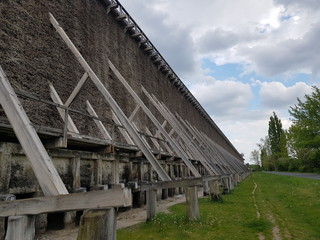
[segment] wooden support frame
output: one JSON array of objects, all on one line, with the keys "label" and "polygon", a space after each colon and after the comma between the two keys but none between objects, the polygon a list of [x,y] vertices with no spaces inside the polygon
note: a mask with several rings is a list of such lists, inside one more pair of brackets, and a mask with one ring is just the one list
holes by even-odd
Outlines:
[{"label": "wooden support frame", "polygon": [[[188,138],[188,137],[184,135],[182,131],[171,117],[156,101],[147,91],[142,85],[142,90],[146,96],[147,96],[150,101],[157,109],[160,113],[168,122],[172,128],[177,134],[178,136],[182,138],[185,143],[187,143],[188,148],[194,157],[194,159],[199,160],[209,173],[211,175],[219,175],[219,173],[208,164],[206,159],[201,155],[201,152],[196,149],[195,148],[192,143]],[[187,154],[183,151],[183,157],[184,155],[187,159],[188,158]]]},{"label": "wooden support frame", "polygon": [[[99,129],[104,138],[111,141],[112,139],[112,138],[109,133],[106,129],[104,125],[103,125],[101,121],[94,119],[94,121]],[[89,114],[95,117],[99,117],[98,116],[92,106],[88,100],[86,102],[87,110]]]},{"label": "wooden support frame", "polygon": [[121,123],[126,129],[128,133],[133,140],[143,153],[152,166],[158,174],[162,180],[170,180],[169,176],[164,170],[151,151],[145,144],[127,117],[101,81],[97,76],[72,42],[51,13],[49,14],[50,21],[65,43],[75,56],[78,61],[87,73],[94,84],[108,103]]},{"label": "wooden support frame", "polygon": [[184,187],[186,190],[187,214],[190,221],[198,220],[200,216],[199,212],[198,201],[198,197],[197,186],[201,186],[203,183],[203,178],[194,178],[192,179],[182,179],[178,180],[166,181],[154,183],[142,184],[141,187],[141,191],[146,191],[146,196],[147,220],[151,220],[156,214],[157,208],[157,191],[160,189],[171,189]]},{"label": "wooden support frame", "polygon": [[[161,189],[172,188],[183,187],[194,186],[198,186],[202,185],[203,179],[203,178],[199,177],[201,178],[182,179],[169,181],[165,181],[152,183],[147,183],[141,184],[141,191],[146,191],[150,189]],[[216,177],[214,178],[220,179],[220,177]]]},{"label": "wooden support frame", "polygon": [[[152,138],[151,139],[151,140],[153,144],[159,152],[163,151],[160,145],[157,141],[156,139]],[[150,130],[149,130],[147,126],[145,128],[147,134],[151,135],[152,137],[152,134]]]},{"label": "wooden support frame", "polygon": [[30,162],[36,177],[44,194],[49,195],[68,194],[68,192],[42,143],[31,123],[20,102],[9,82],[3,70],[0,65],[0,102],[6,114],[21,145],[25,152],[27,157]]},{"label": "wooden support frame", "polygon": [[131,87],[120,73],[109,59],[108,62],[110,68],[127,90],[141,108],[161,133],[168,142],[173,149],[188,167],[191,171],[195,177],[200,177],[201,175],[188,159],[184,152],[180,147],[168,134],[158,121],[144,103]]},{"label": "wooden support frame", "polygon": [[[164,111],[167,111],[168,115],[170,115],[175,122],[180,127],[179,134],[181,131],[189,137],[183,139],[189,140],[187,139],[193,139],[193,146],[195,146],[196,150],[204,156],[208,162],[210,162],[212,167],[221,174],[226,174],[230,172],[227,172],[222,168],[227,161],[228,160],[222,159],[222,162],[219,157],[221,155],[217,152],[213,152],[212,153],[211,148],[208,148],[202,149],[199,144],[201,142],[194,134],[193,129],[186,125],[185,124],[185,128],[193,135],[191,137],[187,132],[183,130],[183,127],[176,118],[168,109],[163,103],[159,103],[162,107]],[[180,117],[180,120],[183,124],[183,121]],[[197,140],[198,143],[195,143],[194,140]],[[216,149],[215,145],[214,147],[213,145],[213,149]],[[154,96],[153,97],[156,99]],[[214,159],[215,161],[212,160]]]},{"label": "wooden support frame", "polygon": [[[193,133],[198,140],[204,147],[206,149],[213,155],[216,156],[216,160],[220,162],[221,166],[222,165],[230,163],[225,159],[224,159],[216,148],[216,144],[210,144],[209,140],[205,139],[198,129],[197,129],[190,124],[187,120],[185,122],[176,112],[176,115],[180,120],[182,123],[189,127],[189,128]],[[230,170],[232,171],[231,168]]]},{"label": "wooden support frame", "polygon": [[[55,89],[53,85],[50,82],[49,86],[50,90],[50,95],[53,102],[58,104],[63,105],[63,103]],[[67,127],[70,132],[73,132],[78,134],[79,132],[77,128],[69,114],[67,116]],[[58,107],[57,108],[57,109],[60,115],[64,122],[66,121],[65,114],[66,110],[62,109]]]},{"label": "wooden support frame", "polygon": [[116,188],[114,189],[97,191],[93,191],[80,193],[75,193],[64,195],[52,196],[48,196],[36,198],[32,198],[23,200],[19,200],[4,202],[0,202],[0,217],[14,216],[19,215],[35,215],[45,213],[57,212],[62,211],[74,211],[88,209],[93,209],[115,207],[127,207],[132,205],[132,197],[131,190],[126,188]]},{"label": "wooden support frame", "polygon": [[173,128],[178,135],[185,143],[189,150],[192,155],[196,157],[195,159],[199,160],[208,171],[208,167],[209,168],[217,175],[224,174],[218,169],[217,169],[213,160],[213,156],[207,154],[204,150],[200,148],[199,144],[195,142],[195,140],[192,135],[191,137],[189,134],[186,130],[186,129],[190,132],[190,129],[184,128],[176,118],[164,104],[159,102],[155,96],[153,96],[153,98],[162,110],[163,112],[167,117],[172,125]]},{"label": "wooden support frame", "polygon": [[79,94],[81,89],[86,82],[88,78],[89,77],[87,73],[85,72],[75,88],[65,103],[64,106],[69,107],[74,101]]},{"label": "wooden support frame", "polygon": [[[220,160],[220,156],[218,152],[214,151],[215,150],[215,146],[210,147],[207,145],[207,141],[203,140],[199,134],[198,136],[197,129],[193,128],[191,125],[187,124],[187,121],[185,121],[176,113],[177,118],[179,119],[181,123],[185,126],[192,135],[192,136],[199,144],[198,146],[200,147],[200,145],[205,149],[202,151],[206,151],[207,155],[210,157],[215,159],[217,163],[218,163],[221,165],[225,164]],[[222,174],[228,174],[224,170]]]},{"label": "wooden support frame", "polygon": [[[130,145],[134,145],[134,142],[133,141],[126,130],[125,129],[124,127],[118,127],[119,130],[122,135],[127,143]],[[122,126],[121,122],[120,121],[114,112],[112,110],[112,118],[115,123],[121,126]]]}]

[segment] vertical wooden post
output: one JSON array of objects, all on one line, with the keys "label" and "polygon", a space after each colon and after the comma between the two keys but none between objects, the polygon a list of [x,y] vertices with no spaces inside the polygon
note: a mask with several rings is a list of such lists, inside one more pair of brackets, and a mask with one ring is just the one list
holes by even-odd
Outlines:
[{"label": "vertical wooden post", "polygon": [[185,190],[186,199],[187,207],[187,215],[189,220],[191,221],[195,221],[200,219],[200,213],[198,203],[198,193],[197,186],[194,186],[190,187],[186,187]]},{"label": "vertical wooden post", "polygon": [[230,192],[230,187],[228,178],[222,178],[223,193],[226,194]]},{"label": "vertical wooden post", "polygon": [[113,184],[119,184],[119,159],[116,158],[113,163],[113,169],[112,173],[113,179]]},{"label": "vertical wooden post", "polygon": [[[4,239],[6,231],[5,220],[7,218],[1,217],[0,218],[0,239]],[[0,201],[12,201],[16,199],[15,195],[9,194],[2,194],[4,195],[0,195]]]},{"label": "vertical wooden post", "polygon": [[203,181],[203,195],[205,196],[209,195],[209,185],[208,181]]},{"label": "vertical wooden post", "polygon": [[77,188],[81,187],[80,178],[80,159],[79,157],[75,157],[70,159],[70,165],[72,173],[73,181],[72,185],[73,189],[73,190]]},{"label": "vertical wooden post", "polygon": [[146,193],[147,216],[147,220],[151,220],[156,214],[157,206],[157,189],[149,189]]},{"label": "vertical wooden post", "polygon": [[9,184],[11,176],[11,152],[10,147],[8,143],[4,143],[0,145],[0,192],[4,193],[9,192]]},{"label": "vertical wooden post", "polygon": [[87,210],[81,217],[79,230],[77,240],[87,240],[91,239],[98,240],[116,240],[116,212],[114,208],[108,209],[99,209]]},{"label": "vertical wooden post", "polygon": [[98,185],[96,186],[102,185],[102,158],[99,156],[97,160],[95,162],[95,185]]},{"label": "vertical wooden post", "polygon": [[5,240],[33,240],[35,236],[35,216],[29,216],[26,215],[22,216],[10,216],[8,219],[8,226],[6,235]]},{"label": "vertical wooden post", "polygon": [[234,188],[234,183],[232,175],[230,175],[230,177],[228,179],[229,184],[230,188],[230,190],[233,190]]},{"label": "vertical wooden post", "polygon": [[220,185],[218,180],[213,180],[215,181],[211,181],[209,182],[210,192],[211,198],[213,201],[217,201],[221,200],[220,186],[218,185]]},{"label": "vertical wooden post", "polygon": [[[73,180],[72,185],[72,192],[77,192],[79,191],[81,187],[80,176],[80,157],[74,157],[69,160],[70,164],[70,167],[72,175]],[[64,217],[64,222],[65,228],[67,228],[73,226],[74,221],[76,216],[76,211],[68,211],[70,212],[65,212]]]}]

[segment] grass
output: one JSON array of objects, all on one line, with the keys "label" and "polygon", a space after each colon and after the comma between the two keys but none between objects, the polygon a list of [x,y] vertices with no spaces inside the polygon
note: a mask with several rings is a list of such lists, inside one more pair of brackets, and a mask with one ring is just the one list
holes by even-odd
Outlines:
[{"label": "grass", "polygon": [[[258,172],[250,175],[247,179],[237,186],[235,190],[230,194],[224,195],[222,202],[211,202],[209,198],[205,198],[199,199],[199,203],[201,219],[195,222],[189,222],[186,218],[186,208],[185,204],[179,204],[171,207],[171,214],[158,213],[152,221],[117,231],[117,239],[144,240],[162,240],[166,239],[175,240],[183,239],[220,240],[245,240],[258,239],[259,234],[265,236],[265,240],[274,239],[273,227],[277,226],[279,230],[278,234],[282,240],[287,239],[304,239],[311,240],[320,239],[320,181],[262,173]],[[254,183],[256,183],[255,199],[257,204],[255,208],[252,192],[254,188]],[[258,219],[257,215],[257,209],[261,215]]]}]

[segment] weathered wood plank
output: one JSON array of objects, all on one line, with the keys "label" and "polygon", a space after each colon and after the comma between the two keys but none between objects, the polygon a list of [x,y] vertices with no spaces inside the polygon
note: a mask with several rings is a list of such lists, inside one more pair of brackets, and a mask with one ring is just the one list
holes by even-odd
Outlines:
[{"label": "weathered wood plank", "polygon": [[[168,122],[174,131],[179,135],[188,146],[189,150],[192,154],[194,157],[194,159],[199,160],[209,173],[211,175],[217,175],[217,171],[211,166],[207,163],[207,161],[203,156],[201,152],[197,148],[185,134],[184,131],[183,131],[172,117],[170,113],[160,104],[158,100],[153,98],[142,85],[142,90],[144,93],[148,98],[152,104],[156,107],[159,112]],[[179,151],[178,153],[179,157],[183,156],[182,160],[187,159],[188,163],[188,157],[184,150],[178,145],[176,144]],[[198,173],[199,175],[195,177],[197,177],[202,176]],[[185,164],[189,167],[188,165],[191,164],[190,162],[189,164]],[[183,161],[186,163],[186,160]],[[171,139],[170,135],[169,138]]]},{"label": "weathered wood plank", "polygon": [[198,195],[197,186],[192,186],[194,187],[187,187],[186,186],[185,191],[187,206],[187,215],[189,220],[192,221],[196,221],[200,219],[200,214],[198,202]]},{"label": "weathered wood plank", "polygon": [[[118,127],[119,130],[122,135],[128,144],[133,145],[134,145],[134,142],[133,141],[126,130],[123,128],[122,127]],[[112,119],[116,124],[121,125],[122,125],[119,119],[113,111],[112,112]]]},{"label": "weathered wood plank", "polygon": [[119,207],[126,207],[132,205],[132,195],[130,189],[115,188],[115,189],[106,190],[100,191],[93,191],[81,193],[74,193],[65,195],[49,196],[42,197],[38,198],[33,198],[22,200],[18,200],[6,202],[0,202],[0,217],[12,216],[21,215],[35,215],[45,213],[64,211],[74,211],[79,210],[100,208]]},{"label": "weathered wood plank", "polygon": [[91,239],[96,240],[116,240],[116,212],[114,208],[108,209],[92,209],[85,211],[81,218],[79,230],[77,240],[87,240]]},{"label": "weathered wood plank", "polygon": [[33,240],[35,236],[35,216],[10,216],[8,219],[8,226],[6,235],[5,240]]},{"label": "weathered wood plank", "polygon": [[73,102],[76,98],[80,92],[83,86],[86,82],[88,78],[88,74],[85,72],[83,75],[75,88],[65,103],[64,106],[69,107]]},{"label": "weathered wood plank", "polygon": [[[99,129],[104,138],[108,140],[112,140],[112,138],[106,129],[102,122],[96,119],[94,119],[94,121]],[[99,117],[98,116],[92,106],[88,100],[86,102],[87,108],[87,112],[88,110],[89,114],[95,117]]]},{"label": "weathered wood plank", "polygon": [[[150,139],[156,148],[157,150],[162,151],[162,149],[156,139],[152,138],[150,138]],[[147,134],[152,136],[152,134],[150,130],[149,130],[147,126],[145,127],[146,131]]]},{"label": "weathered wood plank", "polygon": [[49,14],[51,23],[72,52],[76,57],[80,64],[85,70],[88,74],[92,81],[103,96],[119,119],[121,123],[126,129],[129,135],[144,154],[147,159],[158,174],[162,180],[170,180],[170,178],[167,174],[162,168],[160,164],[154,156],[150,149],[145,145],[139,134],[134,128],[129,120],[112,96],[101,81],[97,76],[72,42],[56,20],[50,12]]},{"label": "weathered wood plank", "polygon": [[129,117],[129,120],[132,121],[140,108],[140,105],[137,105],[134,110]]},{"label": "weathered wood plank", "polygon": [[147,220],[151,220],[156,214],[157,208],[157,190],[155,189],[149,189],[146,193],[146,200],[147,216]]},{"label": "weathered wood plank", "polygon": [[168,134],[155,117],[141,99],[135,92],[120,73],[109,59],[108,62],[109,66],[113,72],[117,77],[123,85],[139,105],[153,123],[169,143],[170,145],[179,156],[190,169],[195,177],[199,177],[201,176],[197,170],[192,164],[186,156],[183,150],[175,142]]},{"label": "weathered wood plank", "polygon": [[45,195],[50,195],[67,194],[68,192],[49,156],[23,108],[18,98],[10,84],[3,70],[0,65],[0,102],[8,118],[15,133],[31,164],[42,190]]},{"label": "weathered wood plank", "polygon": [[166,181],[151,183],[146,183],[141,185],[141,191],[145,191],[149,189],[162,189],[169,188],[186,187],[191,186],[202,185],[202,178],[195,178],[191,179],[182,179],[178,180]]},{"label": "weathered wood plank", "polygon": [[[55,89],[51,83],[49,84],[50,92],[50,96],[53,101],[53,102],[58,104],[63,105],[63,103]],[[79,133],[79,132],[70,115],[68,115],[68,126],[67,124],[68,129],[70,132]],[[57,107],[57,109],[60,115],[63,120],[64,122],[65,120],[65,110],[61,108]]]}]

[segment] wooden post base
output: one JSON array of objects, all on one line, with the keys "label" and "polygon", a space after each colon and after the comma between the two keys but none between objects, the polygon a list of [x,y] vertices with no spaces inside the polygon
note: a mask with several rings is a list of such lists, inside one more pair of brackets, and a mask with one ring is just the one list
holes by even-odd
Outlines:
[{"label": "wooden post base", "polygon": [[220,190],[219,181],[215,180],[217,181],[210,181],[209,184],[210,188],[210,192],[211,200],[214,201],[221,201],[222,199],[221,193]]},{"label": "wooden post base", "polygon": [[187,206],[187,216],[190,221],[196,221],[200,219],[200,215],[198,203],[198,193],[197,186],[193,186],[191,187],[187,187],[186,186],[185,191]]},{"label": "wooden post base", "polygon": [[33,240],[35,236],[35,216],[25,215],[21,216],[12,216],[8,218],[8,225],[5,240]]},{"label": "wooden post base", "polygon": [[94,209],[85,211],[85,212],[81,218],[79,230],[77,240],[116,240],[116,212],[114,208],[108,209]]},{"label": "wooden post base", "polygon": [[147,220],[151,220],[156,214],[157,202],[157,190],[155,189],[149,189],[146,193],[147,216]]}]

